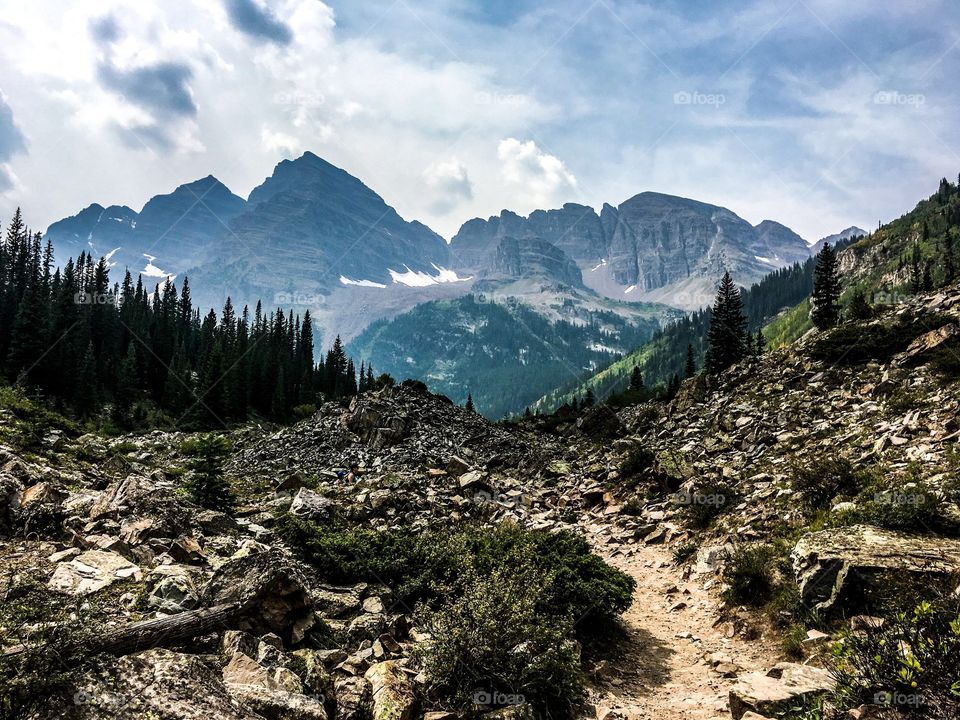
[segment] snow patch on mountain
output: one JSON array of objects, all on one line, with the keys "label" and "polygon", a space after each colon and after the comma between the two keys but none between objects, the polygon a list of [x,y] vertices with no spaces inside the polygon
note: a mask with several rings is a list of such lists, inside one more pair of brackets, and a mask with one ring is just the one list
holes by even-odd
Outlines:
[{"label": "snow patch on mountain", "polygon": [[472,277],[459,277],[456,272],[431,263],[432,267],[438,272],[435,276],[423,271],[414,271],[405,265],[406,272],[401,273],[391,269],[387,269],[394,283],[414,287],[426,287],[431,285],[469,281]]},{"label": "snow patch on mountain", "polygon": [[339,279],[340,283],[344,285],[361,287],[385,289],[387,285],[370,280],[363,279],[361,280],[354,280],[341,275]]}]

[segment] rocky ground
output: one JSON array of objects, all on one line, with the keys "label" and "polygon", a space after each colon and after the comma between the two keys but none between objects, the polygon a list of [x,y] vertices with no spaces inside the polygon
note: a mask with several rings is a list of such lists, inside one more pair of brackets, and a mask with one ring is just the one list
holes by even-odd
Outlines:
[{"label": "rocky ground", "polygon": [[[786,702],[823,693],[833,682],[824,668],[828,636],[811,629],[788,664],[780,641],[785,627],[775,616],[722,599],[726,566],[739,547],[786,544],[794,583],[806,608],[859,614],[846,600],[851,584],[892,571],[940,577],[960,568],[960,542],[935,533],[907,534],[893,529],[830,521],[856,511],[864,496],[831,501],[812,524],[794,479],[796,465],[836,454],[897,482],[905,493],[919,480],[939,494],[943,518],[960,517],[950,492],[960,393],[926,361],[960,329],[943,323],[943,313],[957,313],[960,294],[924,298],[891,313],[923,310],[937,327],[918,326],[915,339],[885,361],[852,365],[810,358],[813,338],[737,367],[718,380],[689,379],[674,401],[503,425],[494,425],[412,385],[364,394],[347,405],[327,404],[314,416],[288,428],[242,427],[231,434],[234,449],[227,468],[241,503],[233,515],[196,508],[182,494],[181,434],[159,433],[112,439],[45,431],[29,453],[0,446],[0,598],[29,582],[58,603],[64,624],[96,615],[98,631],[116,658],[85,678],[46,716],[88,718],[318,718],[394,720],[441,720],[449,715],[422,698],[423,676],[410,654],[425,637],[385,583],[336,587],[318,582],[310,567],[299,562],[274,531],[278,511],[320,521],[338,513],[361,527],[425,529],[471,521],[582,533],[603,557],[638,581],[633,606],[623,618],[624,640],[590,667],[590,695],[580,715],[598,718],[755,718],[774,713]],[[339,647],[309,647],[303,639],[320,625],[336,631]],[[475,708],[493,718],[527,718],[532,709],[516,704],[503,709]],[[335,473],[355,462],[365,469],[361,481],[346,485]],[[716,503],[709,523],[697,523],[696,504]],[[21,631],[25,644],[45,623]]]}]

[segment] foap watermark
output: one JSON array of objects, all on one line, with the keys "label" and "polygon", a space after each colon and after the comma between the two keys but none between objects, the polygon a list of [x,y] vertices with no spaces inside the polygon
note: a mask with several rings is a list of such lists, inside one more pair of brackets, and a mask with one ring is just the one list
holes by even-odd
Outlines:
[{"label": "foap watermark", "polygon": [[873,497],[874,503],[882,505],[901,506],[912,506],[917,507],[923,505],[927,502],[927,498],[924,494],[892,491],[875,493]]},{"label": "foap watermark", "polygon": [[474,97],[475,104],[480,105],[494,105],[517,106],[528,103],[525,95],[512,93],[483,92],[477,92]]},{"label": "foap watermark", "polygon": [[275,306],[298,306],[315,307],[325,303],[325,296],[319,293],[299,291],[283,291],[275,294],[273,300]]},{"label": "foap watermark", "polygon": [[675,493],[670,496],[671,500],[674,504],[687,506],[694,505],[714,507],[721,507],[726,501],[726,496],[720,493],[704,494],[706,493],[686,492],[681,491]]},{"label": "foap watermark", "polygon": [[111,292],[101,293],[93,293],[79,292],[74,295],[74,303],[80,305],[119,305],[119,299],[117,295]]},{"label": "foap watermark", "polygon": [[882,691],[874,694],[873,700],[873,704],[885,707],[918,707],[923,703],[920,694],[908,693],[904,693],[896,691]]},{"label": "foap watermark", "polygon": [[525,497],[523,493],[517,492],[512,494],[480,490],[473,493],[472,497],[473,501],[479,504],[496,504],[504,507],[517,508],[524,506],[525,502]]},{"label": "foap watermark", "polygon": [[321,93],[314,93],[295,91],[293,92],[280,92],[275,94],[273,99],[275,104],[288,106],[311,107],[317,107],[325,104],[326,100],[325,96]]},{"label": "foap watermark", "polygon": [[878,105],[907,106],[918,107],[924,105],[926,100],[924,94],[914,93],[910,94],[901,92],[894,90],[883,90],[877,92],[873,98],[873,102]]},{"label": "foap watermark", "polygon": [[873,294],[872,301],[874,305],[879,305],[888,306],[905,304],[911,301],[914,296],[912,294],[899,292],[890,292],[878,291]]},{"label": "foap watermark", "polygon": [[673,94],[673,101],[675,105],[713,106],[718,108],[726,103],[725,95],[720,93],[705,93],[697,91],[680,91]]},{"label": "foap watermark", "polygon": [[488,691],[480,690],[474,693],[473,699],[476,704],[487,706],[502,706],[521,705],[526,703],[526,697],[522,694],[517,694],[505,693],[497,691]]}]

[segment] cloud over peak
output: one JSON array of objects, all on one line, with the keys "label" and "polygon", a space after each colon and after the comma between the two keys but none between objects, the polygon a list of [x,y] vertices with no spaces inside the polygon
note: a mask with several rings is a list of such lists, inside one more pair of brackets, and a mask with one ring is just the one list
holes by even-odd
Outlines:
[{"label": "cloud over peak", "polygon": [[7,164],[14,154],[26,151],[26,139],[14,120],[13,112],[8,103],[5,96],[0,91],[0,192],[11,188],[14,183],[14,174]]},{"label": "cloud over peak", "polygon": [[293,33],[290,27],[279,19],[266,7],[261,5],[255,0],[225,0],[225,6],[230,22],[236,29],[260,42],[270,42],[282,45],[288,45],[293,39]]}]

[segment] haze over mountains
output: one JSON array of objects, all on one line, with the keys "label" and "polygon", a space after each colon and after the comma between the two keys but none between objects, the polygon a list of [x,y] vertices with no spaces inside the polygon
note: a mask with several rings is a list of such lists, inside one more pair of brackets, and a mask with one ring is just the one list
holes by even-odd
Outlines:
[{"label": "haze over mountains", "polygon": [[[415,335],[404,336],[417,321],[406,321],[394,331],[383,324],[423,303],[441,302],[438,308],[420,314],[422,331],[449,338],[461,337],[465,318],[478,318],[470,309],[441,303],[480,292],[486,300],[520,302],[549,323],[562,321],[588,327],[586,335],[564,331],[546,342],[569,343],[573,337],[590,351],[588,365],[583,365],[583,346],[554,353],[575,372],[594,371],[607,355],[611,360],[676,315],[671,308],[692,309],[711,303],[717,279],[729,269],[739,283],[748,287],[772,270],[810,257],[809,243],[785,226],[768,219],[755,226],[726,208],[654,192],[642,192],[615,207],[605,203],[600,211],[570,202],[559,209],[537,210],[525,218],[505,209],[498,217],[468,220],[449,243],[422,223],[403,219],[380,195],[353,176],[310,152],[282,163],[244,200],[211,175],[151,199],[139,212],[124,206],[93,205],[50,226],[47,232],[60,263],[84,250],[107,257],[116,274],[124,268],[146,275],[149,283],[162,281],[168,275],[189,275],[198,306],[219,307],[228,295],[237,307],[258,302],[312,313],[323,348],[338,334],[348,342],[377,322],[377,331],[358,340],[364,356],[376,366],[399,372],[429,366],[432,381],[450,379],[449,391],[458,396],[469,391],[469,383],[457,375],[465,362],[473,368],[483,357],[448,354],[441,363],[406,363],[416,349]],[[506,349],[512,357],[521,358],[538,336],[520,313],[512,312],[496,317],[517,346]],[[853,227],[842,234],[863,234]]]}]

